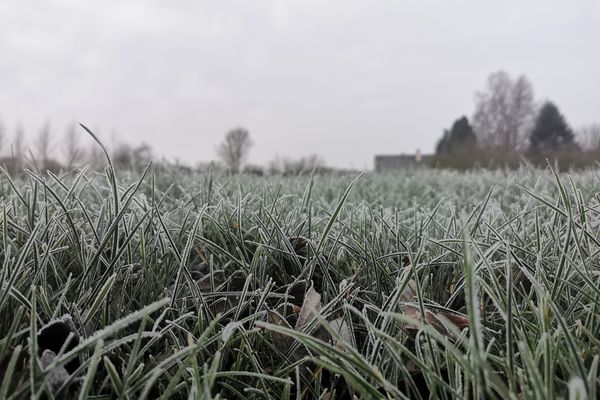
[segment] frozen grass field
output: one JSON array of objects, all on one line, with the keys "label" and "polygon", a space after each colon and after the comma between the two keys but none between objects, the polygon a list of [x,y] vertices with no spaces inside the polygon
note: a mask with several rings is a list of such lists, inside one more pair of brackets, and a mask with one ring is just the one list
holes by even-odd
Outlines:
[{"label": "frozen grass field", "polygon": [[150,168],[141,174],[83,171],[54,176],[31,173],[18,179],[0,177],[0,382],[0,398],[174,398],[269,399],[434,398],[438,399],[525,398],[597,398],[600,390],[600,170],[555,175],[552,170],[480,171],[463,173],[433,170],[409,171],[393,175],[276,177],[226,176],[208,173],[186,174]]}]

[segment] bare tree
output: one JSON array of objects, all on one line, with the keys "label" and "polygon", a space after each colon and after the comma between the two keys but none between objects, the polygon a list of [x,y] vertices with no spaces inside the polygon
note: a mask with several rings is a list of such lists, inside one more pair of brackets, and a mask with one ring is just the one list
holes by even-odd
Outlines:
[{"label": "bare tree", "polygon": [[22,170],[23,166],[25,147],[25,133],[23,128],[20,124],[16,130],[11,151],[12,152],[13,168],[13,172],[18,172]]},{"label": "bare tree", "polygon": [[49,158],[50,147],[51,143],[51,136],[50,125],[47,121],[43,126],[39,132],[36,143],[37,150],[38,154],[37,154],[42,164],[46,163]]},{"label": "bare tree", "polygon": [[583,149],[590,150],[600,150],[600,123],[594,123],[589,125],[584,126],[577,130],[576,136],[578,137],[578,140]]},{"label": "bare tree", "polygon": [[527,138],[535,117],[535,106],[532,86],[526,77],[522,75],[514,81],[504,70],[492,74],[488,77],[486,90],[476,93],[476,109],[472,120],[474,129],[481,144],[487,147],[497,148],[509,152],[523,150],[527,144]]},{"label": "bare tree", "polygon": [[270,174],[295,175],[317,173],[321,173],[327,170],[326,164],[323,158],[316,154],[311,154],[311,155],[297,159],[283,158],[277,157],[269,163],[267,170]]},{"label": "bare tree", "polygon": [[136,170],[141,170],[145,168],[152,160],[153,156],[153,152],[152,148],[148,143],[142,142],[141,144],[132,149],[131,153],[132,157],[133,165]]},{"label": "bare tree", "polygon": [[4,143],[5,135],[5,129],[4,125],[0,120],[0,155],[1,155]]},{"label": "bare tree", "polygon": [[100,147],[95,143],[91,144],[87,153],[87,163],[93,168],[99,168],[105,165],[105,156]]},{"label": "bare tree", "polygon": [[319,172],[325,168],[326,166],[325,160],[321,156],[317,154],[312,154],[300,160],[303,166],[303,170],[308,173],[313,172]]},{"label": "bare tree", "polygon": [[67,129],[65,136],[65,145],[64,150],[68,168],[79,163],[83,159],[84,155],[82,150],[80,147],[80,135],[78,135],[76,125],[72,123]]},{"label": "bare tree", "polygon": [[249,150],[252,144],[248,130],[241,128],[236,128],[231,130],[227,133],[223,142],[218,146],[217,151],[219,156],[227,167],[232,173],[239,173],[242,165],[248,156]]},{"label": "bare tree", "polygon": [[521,74],[513,84],[511,97],[509,118],[510,126],[510,131],[517,150],[525,148],[528,144],[528,135],[534,124],[537,110],[535,105],[533,87],[527,78]]}]

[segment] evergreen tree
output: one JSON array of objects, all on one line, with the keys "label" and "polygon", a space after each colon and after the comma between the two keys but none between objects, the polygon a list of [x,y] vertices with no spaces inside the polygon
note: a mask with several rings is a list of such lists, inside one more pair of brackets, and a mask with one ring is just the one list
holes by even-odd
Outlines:
[{"label": "evergreen tree", "polygon": [[450,130],[444,130],[444,134],[438,143],[436,149],[437,154],[450,154],[454,155],[471,150],[476,147],[477,139],[472,127],[468,121],[467,117],[463,116],[454,122]]},{"label": "evergreen tree", "polygon": [[449,131],[445,128],[442,136],[437,143],[436,148],[436,154],[439,154],[438,155],[447,153],[448,144],[449,138]]},{"label": "evergreen tree", "polygon": [[530,135],[530,152],[551,151],[555,151],[575,145],[574,134],[571,128],[566,121],[564,117],[560,112],[556,105],[548,101],[542,107],[538,115],[533,129]]}]

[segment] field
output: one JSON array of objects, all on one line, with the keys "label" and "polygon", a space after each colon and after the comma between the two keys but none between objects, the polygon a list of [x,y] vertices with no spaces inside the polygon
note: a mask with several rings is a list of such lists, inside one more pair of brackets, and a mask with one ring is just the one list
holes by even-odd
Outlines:
[{"label": "field", "polygon": [[269,177],[230,176],[208,173],[187,174],[150,168],[140,173],[78,171],[58,176],[31,173],[21,178],[0,177],[1,262],[0,285],[0,399],[42,396],[61,398],[226,398],[230,399],[471,398],[596,398],[600,392],[600,205],[598,169],[564,174],[524,167],[516,171],[409,171],[393,175]]}]

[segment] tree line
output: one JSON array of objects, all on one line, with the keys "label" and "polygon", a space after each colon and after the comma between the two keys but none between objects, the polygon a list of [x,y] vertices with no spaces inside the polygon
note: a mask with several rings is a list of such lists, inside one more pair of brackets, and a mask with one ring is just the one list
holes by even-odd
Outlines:
[{"label": "tree line", "polygon": [[[475,94],[475,110],[470,120],[465,116],[461,116],[443,133],[436,146],[436,153],[432,161],[435,167],[468,168],[477,165],[487,167],[517,167],[525,160],[537,165],[544,165],[549,159],[567,167],[581,167],[596,163],[600,158],[600,124],[590,124],[574,131],[556,104],[548,100],[540,102],[535,100],[532,85],[524,74],[514,79],[506,72],[500,71],[489,75],[485,89]],[[10,141],[7,128],[0,122],[0,165],[13,174],[20,172],[25,168],[56,172],[76,166],[86,165],[96,169],[104,166],[106,161],[103,152],[97,144],[91,141],[85,146],[80,142],[83,136],[75,124],[68,126],[56,140],[56,131],[46,122],[34,136],[33,147],[27,147],[24,129],[18,125]],[[318,154],[294,159],[276,157],[265,167],[247,164],[248,155],[253,145],[249,131],[241,126],[230,130],[215,150],[221,162],[215,166],[235,174],[243,172],[259,175],[268,174],[293,175],[318,172],[334,172]],[[154,157],[153,148],[146,143],[134,145],[121,141],[113,143],[111,157],[114,164],[121,169],[143,169]],[[163,166],[177,166],[187,170],[192,169],[178,162],[170,162],[164,159],[156,164]],[[198,165],[200,169],[208,167],[207,163]]]},{"label": "tree line", "polygon": [[[219,161],[215,163],[199,163],[193,168],[178,161],[171,161],[164,158],[157,160],[152,147],[144,142],[135,146],[124,141],[114,140],[108,147],[112,163],[121,170],[143,170],[150,161],[154,161],[155,168],[177,168],[182,171],[216,169],[236,174],[241,172],[256,175],[296,175],[308,173],[334,172],[332,168],[326,166],[325,161],[318,155],[311,155],[295,159],[275,157],[266,167],[246,163],[253,143],[248,130],[240,126],[228,131],[216,150]],[[55,173],[77,167],[87,166],[93,169],[100,169],[106,165],[105,155],[99,145],[91,140],[86,144],[81,140],[87,138],[76,124],[71,124],[62,132],[51,127],[50,123],[45,123],[28,142],[23,126],[17,127],[11,138],[4,124],[0,120],[0,165],[13,175],[21,172],[27,168],[43,172],[48,171]]]},{"label": "tree line", "polygon": [[266,168],[258,165],[246,164],[250,150],[253,145],[249,132],[246,128],[238,127],[227,132],[223,140],[217,148],[217,154],[221,162],[221,166],[229,172],[235,174],[242,172],[257,175],[297,175],[315,173],[345,172],[342,170],[336,170],[327,166],[324,159],[317,154],[313,154],[295,159],[276,157],[268,163]]},{"label": "tree line", "polygon": [[436,146],[436,155],[433,160],[434,164],[439,167],[468,168],[475,165],[486,166],[517,166],[525,160],[535,164],[546,164],[546,160],[553,161],[568,167],[580,167],[596,162],[600,154],[600,124],[591,124],[574,131],[556,104],[548,99],[538,103],[534,97],[533,86],[524,74],[514,79],[506,72],[500,71],[489,75],[485,90],[475,93],[475,110],[470,122],[466,116],[459,117],[448,130],[444,131]]},{"label": "tree line", "polygon": [[[91,141],[87,144],[82,143],[82,138],[86,138],[76,124],[72,124],[65,128],[62,133],[52,128],[47,121],[36,133],[28,145],[25,131],[21,125],[17,127],[11,139],[8,130],[0,120],[0,165],[12,174],[17,174],[28,168],[44,172],[49,171],[56,173],[60,171],[86,165],[92,168],[102,168],[106,162],[105,156],[102,150],[95,142]],[[137,169],[143,168],[153,159],[153,151],[151,146],[144,142],[135,146],[123,141],[116,141],[111,148],[111,159],[115,165],[122,168]]]}]

